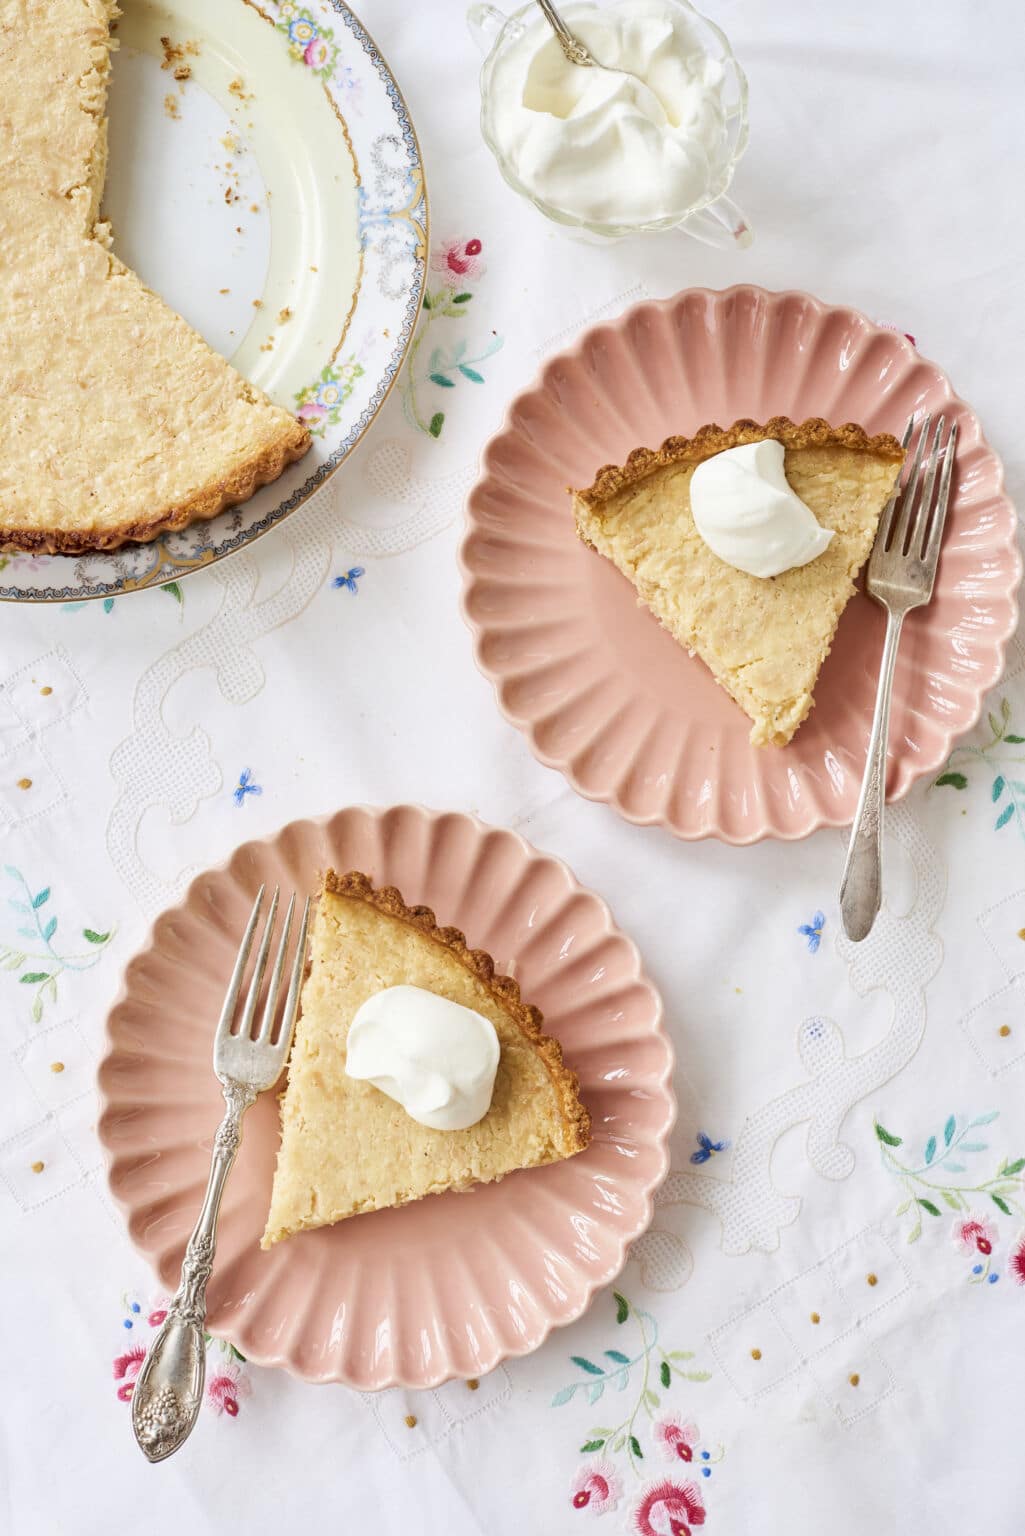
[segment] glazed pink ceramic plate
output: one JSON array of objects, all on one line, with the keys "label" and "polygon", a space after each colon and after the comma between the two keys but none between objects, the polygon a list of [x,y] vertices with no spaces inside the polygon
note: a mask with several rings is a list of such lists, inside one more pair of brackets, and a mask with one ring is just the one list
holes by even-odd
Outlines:
[{"label": "glazed pink ceramic plate", "polygon": [[494,683],[502,711],[524,731],[540,761],[561,770],[580,794],[611,804],[633,822],[663,826],[684,839],[715,835],[740,844],[768,836],[792,838],[852,820],[863,772],[884,633],[884,612],[859,592],[848,607],[816,689],[816,707],[788,748],[757,748],[748,743],[750,723],[698,659],[689,657],[638,603],[633,589],[609,562],[585,548],[575,536],[567,487],[590,485],[599,467],[710,422],[818,417],[900,435],[913,411],[943,412],[961,426],[953,496],[933,602],[908,619],[897,665],[890,739],[890,798],[942,765],[955,738],[976,722],[984,693],[1000,678],[1006,642],[1016,627],[1020,569],[1014,510],[1003,491],[1002,470],[971,409],[955,395],[946,375],[904,339],[853,310],[828,306],[805,294],[736,286],[722,292],[693,288],[663,302],[642,303],[548,362],[536,384],[512,402],[505,424],[483,452],[482,476],[471,494],[463,549],[464,605],[480,668]]},{"label": "glazed pink ceramic plate", "polygon": [[498,1183],[348,1220],[259,1251],[278,1144],[277,1097],[266,1092],[245,1117],[243,1144],[224,1196],[215,1265],[208,1291],[208,1326],[259,1364],[281,1365],[312,1381],[342,1381],[362,1389],[432,1386],[452,1376],[474,1377],[539,1345],[552,1327],[580,1316],[596,1288],[617,1275],[629,1244],[650,1221],[652,1194],[667,1170],[667,1138],[674,1116],[671,1048],[663,1029],[661,1003],[630,940],[617,930],[601,898],[580,887],[563,863],[537,852],[512,832],[487,827],[470,816],[405,806],[386,810],[349,808],[324,821],[293,822],[272,839],[242,845],[228,865],[197,877],[180,906],[160,916],[145,947],[127,968],[123,991],[109,1018],[109,1045],[98,1076],[104,1104],[98,1131],[108,1154],[110,1187],[126,1216],[130,1235],[170,1290],[176,1286],[187,1238],[198,1212],[223,1103],[211,1066],[212,1035],[246,918],[260,882],[307,891],[325,866],[361,869],[465,932],[544,1012],[546,1029],[560,1040],[593,1118],[593,1142],[585,1153],[555,1166],[515,1173]]}]

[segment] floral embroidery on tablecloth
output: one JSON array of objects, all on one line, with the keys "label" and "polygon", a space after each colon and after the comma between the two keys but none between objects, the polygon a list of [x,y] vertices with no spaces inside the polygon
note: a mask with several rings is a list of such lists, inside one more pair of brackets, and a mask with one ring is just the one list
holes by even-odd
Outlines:
[{"label": "floral embroidery on tablecloth", "polygon": [[358,594],[358,582],[367,573],[363,567],[357,566],[349,569],[343,574],[335,576],[332,580],[331,584],[334,589],[344,589],[354,596]]},{"label": "floral embroidery on tablecloth", "polygon": [[246,767],[240,771],[238,782],[232,792],[234,802],[237,807],[242,807],[249,796],[260,796],[263,792],[263,787],[254,781],[253,772],[250,768]]},{"label": "floral embroidery on tablecloth", "polygon": [[799,925],[797,930],[798,934],[806,939],[808,953],[815,954],[819,950],[826,919],[825,915],[821,910],[817,910],[809,923]]},{"label": "floral embroidery on tablecloth", "polygon": [[1025,838],[1025,778],[1013,776],[1012,769],[1022,775],[1025,762],[1025,752],[1007,752],[1008,747],[1025,747],[1025,736],[1011,730],[1011,705],[1006,697],[1001,700],[999,718],[990,710],[987,718],[991,738],[978,745],[967,745],[955,749],[930,787],[947,787],[963,792],[969,785],[968,770],[980,764],[991,774],[990,798],[993,805],[999,807],[993,830],[1001,830],[1013,821],[1020,835]]},{"label": "floral embroidery on tablecloth", "polygon": [[[138,1339],[136,1331],[146,1325],[150,1331],[157,1330],[166,1319],[169,1298],[163,1294],[143,1303],[136,1295],[122,1294],[122,1328],[132,1336],[130,1345],[113,1358],[112,1370],[118,1400],[130,1402],[148,1347],[148,1335]],[[204,1402],[215,1415],[238,1416],[242,1399],[252,1392],[252,1383],[247,1373],[245,1357],[227,1340],[215,1340],[207,1333],[207,1372]]]},{"label": "floral embroidery on tablecloth", "polygon": [[[969,1260],[968,1283],[995,1285],[1000,1277],[1000,1217],[1020,1219],[1025,1212],[1025,1194],[1022,1187],[1025,1156],[1001,1158],[989,1177],[979,1178],[970,1163],[991,1149],[978,1133],[996,1121],[1000,1112],[992,1111],[967,1119],[950,1114],[939,1131],[928,1136],[918,1157],[911,1154],[904,1137],[896,1134],[876,1120],[873,1124],[884,1167],[901,1185],[905,1197],[894,1211],[897,1217],[911,1216],[906,1242],[914,1243],[922,1236],[924,1215],[933,1220],[943,1217],[943,1207],[953,1214],[950,1235],[955,1250]],[[1008,1272],[1016,1276],[1016,1249],[1007,1259]]]},{"label": "floral embroidery on tablecloth", "polygon": [[30,1016],[35,1023],[40,1022],[46,1003],[57,1003],[59,978],[66,972],[84,972],[95,966],[116,932],[114,926],[102,932],[88,926],[79,931],[88,948],[63,952],[54,946],[60,923],[52,907],[52,888],[48,885],[35,890],[19,869],[12,865],[4,865],[4,873],[11,884],[6,906],[19,925],[11,936],[5,939],[0,929],[0,968],[16,978],[20,985],[35,988]]},{"label": "floral embroidery on tablecloth", "polygon": [[[642,1479],[652,1461],[660,1460],[687,1467],[688,1476],[708,1479],[725,1451],[704,1446],[696,1422],[665,1402],[666,1396],[681,1382],[704,1383],[712,1373],[693,1367],[694,1351],[663,1348],[655,1318],[617,1291],[612,1293],[618,1328],[634,1323],[623,1348],[605,1348],[600,1362],[577,1354],[569,1357],[578,1374],[555,1393],[550,1404],[556,1408],[584,1398],[593,1406],[609,1392],[623,1394],[624,1409],[617,1423],[595,1425],[585,1431],[580,1453],[587,1458],[578,1466],[570,1482],[569,1499],[572,1509],[598,1516],[618,1507],[624,1496],[626,1471]],[[645,1536],[670,1530],[682,1532],[706,1519],[698,1482],[663,1477],[644,1486],[632,1506],[632,1528]]]},{"label": "floral embroidery on tablecloth", "polygon": [[[172,597],[181,608],[184,604],[184,595],[181,584],[175,580],[161,585],[156,589]],[[61,604],[62,611],[66,613],[75,613],[87,609],[91,609],[95,604],[91,601],[77,601]],[[115,607],[116,599],[111,596],[102,600],[100,606],[105,614],[110,614]]]},{"label": "floral embroidery on tablecloth", "polygon": [[717,1142],[708,1136],[706,1132],[699,1130],[696,1135],[698,1145],[697,1149],[690,1154],[690,1163],[697,1165],[701,1165],[710,1161],[714,1156],[728,1150],[731,1144],[727,1138]]},{"label": "floral embroidery on tablecloth", "polygon": [[503,338],[492,331],[490,340],[470,354],[468,339],[460,336],[451,346],[433,345],[424,366],[420,352],[436,322],[442,319],[465,321],[474,296],[473,285],[486,270],[481,239],[470,239],[443,241],[431,255],[430,268],[441,275],[440,286],[425,289],[423,301],[423,318],[411,348],[401,387],[404,409],[410,424],[434,439],[440,437],[446,419],[444,410],[438,408],[428,415],[418,392],[430,384],[441,390],[452,390],[461,379],[480,385],[485,380],[479,366],[503,346]]}]

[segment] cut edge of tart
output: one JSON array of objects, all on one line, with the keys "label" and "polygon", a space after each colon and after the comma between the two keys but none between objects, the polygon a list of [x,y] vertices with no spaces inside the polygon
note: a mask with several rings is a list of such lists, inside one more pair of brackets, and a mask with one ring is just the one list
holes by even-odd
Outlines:
[{"label": "cut edge of tart", "polygon": [[[395,887],[375,888],[369,876],[357,870],[341,875],[330,869],[324,875],[311,935],[309,957],[286,1088],[281,1096],[281,1141],[262,1246],[265,1250],[286,1237],[362,1213],[405,1204],[431,1194],[497,1180],[514,1171],[556,1162],[585,1150],[590,1140],[590,1114],[578,1098],[578,1076],[564,1065],[560,1043],[543,1032],[541,1012],[522,999],[517,981],[497,972],[490,954],[469,947],[461,930],[439,925],[431,908],[407,905]],[[452,999],[485,1014],[496,1028],[502,1049],[492,1104],[482,1120],[462,1131],[437,1131],[421,1125],[373,1085],[345,1074],[345,1040],[359,1004],[386,985],[419,984],[438,974],[462,995]]]},{"label": "cut edge of tart", "polygon": [[[670,436],[658,449],[636,448],[622,465],[603,465],[589,488],[572,490],[574,522],[583,542],[610,560],[633,584],[640,599],[681,646],[704,661],[715,678],[752,720],[751,744],[785,746],[811,710],[815,685],[859,572],[870,552],[882,510],[891,495],[905,452],[892,434],[870,435],[854,422],[835,427],[817,417],[799,424],[778,415],[762,425],[744,418],[725,429],[710,423],[690,437]],[[689,480],[697,464],[729,449],[770,438],[782,442],[787,482],[835,537],[816,560],[769,578],[754,577],[720,560],[699,535],[690,509]]]}]

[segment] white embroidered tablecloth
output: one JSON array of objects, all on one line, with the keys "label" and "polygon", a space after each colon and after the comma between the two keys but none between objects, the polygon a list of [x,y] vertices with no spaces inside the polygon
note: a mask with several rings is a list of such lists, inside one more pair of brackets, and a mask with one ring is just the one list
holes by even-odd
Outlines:
[{"label": "white embroidered tablecloth", "polygon": [[[795,845],[684,845],[577,798],[499,716],[457,611],[459,514],[481,444],[542,358],[594,318],[693,283],[802,287],[911,333],[975,407],[1020,494],[1025,206],[1003,180],[1024,149],[1019,16],[1007,3],[822,6],[809,1],[707,0],[751,78],[751,143],[734,188],[757,234],[750,252],[721,254],[679,237],[609,249],[580,248],[543,224],[503,184],[477,133],[476,57],[457,0],[364,0],[361,13],[402,83],[423,144],[433,215],[432,295],[411,367],[362,446],[319,496],[258,545],[172,589],[72,607],[0,608],[0,1362],[0,1530],[13,1536],[276,1529],[446,1536],[590,1531],[769,1533],[960,1532],[1010,1536],[1021,1529],[1020,1402],[1025,1350],[1025,652],[1018,646],[981,722],[933,784],[920,784],[889,818],[889,902],[870,940],[855,949],[840,938],[835,898],[845,838],[827,831]],[[207,1404],[189,1446],[162,1468],[147,1467],[132,1443],[127,1399],[162,1301],[110,1203],[94,1131],[93,1081],[107,1005],[149,922],[201,866],[291,819],[363,800],[470,809],[558,854],[610,901],[663,992],[678,1057],[673,1169],[625,1272],[582,1321],[479,1382],[373,1396],[306,1385],[210,1346]]]}]

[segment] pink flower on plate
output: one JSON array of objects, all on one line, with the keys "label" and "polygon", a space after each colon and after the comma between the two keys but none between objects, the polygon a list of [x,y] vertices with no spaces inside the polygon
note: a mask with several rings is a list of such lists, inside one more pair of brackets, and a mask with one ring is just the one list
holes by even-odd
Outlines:
[{"label": "pink flower on plate", "polygon": [[1018,1235],[1007,1262],[1007,1270],[1010,1277],[1020,1286],[1025,1286],[1025,1229]]},{"label": "pink flower on plate", "polygon": [[226,1413],[231,1417],[237,1417],[240,1405],[239,1400],[251,1391],[251,1382],[235,1364],[226,1364],[207,1381],[207,1399],[212,1410],[218,1414]]},{"label": "pink flower on plate", "polygon": [[623,1494],[623,1485],[618,1473],[611,1463],[604,1459],[592,1459],[579,1468],[570,1485],[571,1504],[575,1510],[586,1510],[593,1515],[601,1515],[616,1508]]},{"label": "pink flower on plate", "polygon": [[654,1435],[664,1457],[671,1461],[680,1460],[687,1463],[692,1462],[694,1450],[700,1439],[698,1428],[692,1423],[685,1423],[670,1415],[656,1421],[654,1425]]},{"label": "pink flower on plate", "polygon": [[320,69],[329,63],[329,48],[324,39],[318,36],[310,40],[304,50],[303,57],[306,64],[313,69]]},{"label": "pink flower on plate", "polygon": [[965,1252],[971,1255],[979,1253],[986,1257],[991,1254],[998,1239],[998,1229],[996,1223],[987,1217],[970,1213],[965,1217],[957,1216],[952,1224],[951,1235],[953,1242]]},{"label": "pink flower on plate", "polygon": [[303,421],[314,421],[319,420],[327,415],[327,408],[315,402],[308,402],[300,407],[297,413],[298,418]]},{"label": "pink flower on plate", "polygon": [[477,279],[486,269],[482,254],[482,243],[480,239],[472,238],[465,241],[446,240],[431,256],[431,269],[442,273],[446,286],[457,287],[463,282]]},{"label": "pink flower on plate", "polygon": [[113,1362],[113,1378],[121,1383],[117,1390],[118,1399],[127,1403],[133,1395],[135,1381],[141,1368],[146,1352],[141,1344],[116,1357]]},{"label": "pink flower on plate", "polygon": [[692,1483],[681,1484],[667,1479],[648,1486],[634,1512],[634,1530],[641,1536],[691,1536],[692,1527],[703,1525],[706,1515],[697,1486]]}]

